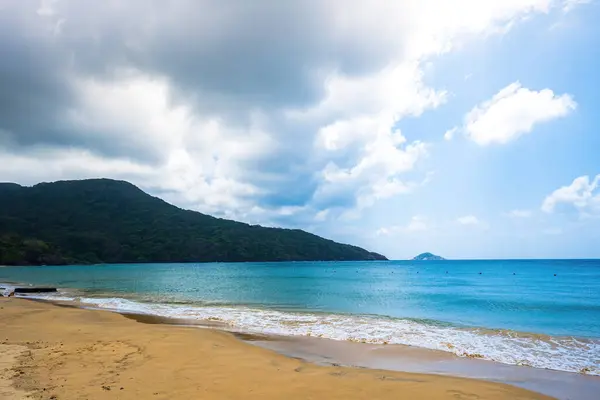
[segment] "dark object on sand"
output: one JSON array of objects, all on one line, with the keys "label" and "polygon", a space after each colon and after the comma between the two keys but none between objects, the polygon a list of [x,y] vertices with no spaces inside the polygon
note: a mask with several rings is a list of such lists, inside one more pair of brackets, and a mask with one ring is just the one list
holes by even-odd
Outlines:
[{"label": "dark object on sand", "polygon": [[48,293],[57,292],[57,289],[52,287],[16,287],[13,292],[17,294],[40,293]]}]

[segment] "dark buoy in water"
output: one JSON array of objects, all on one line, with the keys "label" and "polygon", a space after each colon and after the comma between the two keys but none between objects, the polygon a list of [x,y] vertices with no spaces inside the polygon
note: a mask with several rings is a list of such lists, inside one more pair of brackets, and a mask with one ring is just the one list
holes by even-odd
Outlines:
[{"label": "dark buoy in water", "polygon": [[513,271],[513,275],[517,275],[514,273]]},{"label": "dark buoy in water", "polygon": [[481,273],[483,272],[479,272],[479,275],[483,274]]},{"label": "dark buoy in water", "polygon": [[558,274],[554,274],[555,278],[557,275]]},{"label": "dark buoy in water", "polygon": [[446,271],[446,274],[448,274],[448,271]]}]

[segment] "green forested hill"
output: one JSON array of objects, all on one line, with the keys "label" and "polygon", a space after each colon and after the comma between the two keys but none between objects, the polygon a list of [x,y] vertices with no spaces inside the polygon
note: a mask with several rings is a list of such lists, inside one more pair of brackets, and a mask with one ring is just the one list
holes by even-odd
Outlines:
[{"label": "green forested hill", "polygon": [[106,179],[91,179],[76,181],[62,181],[26,187],[11,183],[0,184],[0,265],[23,265],[81,263],[240,261],[333,260],[363,260],[386,259],[381,255],[353,246],[337,243],[300,230],[261,227],[213,217],[200,213],[181,209],[149,195],[130,183]]}]

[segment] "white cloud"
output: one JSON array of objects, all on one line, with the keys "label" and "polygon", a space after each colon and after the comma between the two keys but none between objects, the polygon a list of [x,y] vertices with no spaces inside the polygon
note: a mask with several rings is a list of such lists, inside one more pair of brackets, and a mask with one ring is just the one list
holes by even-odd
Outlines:
[{"label": "white cloud", "polygon": [[[4,179],[30,184],[42,181],[74,178],[105,177],[129,180],[143,187],[165,192],[165,198],[177,193],[173,201],[204,212],[240,217],[238,210],[243,209],[246,213],[254,207],[250,199],[264,190],[243,179],[243,163],[260,157],[272,149],[269,134],[262,130],[258,121],[244,128],[229,126],[222,119],[197,116],[188,105],[173,103],[168,82],[135,72],[117,81],[80,80],[74,85],[79,101],[77,108],[67,110],[61,118],[67,126],[81,132],[80,139],[94,143],[100,149],[105,141],[119,143],[119,153],[111,157],[104,157],[95,152],[75,148],[43,147],[21,155],[1,154],[3,161],[0,174]],[[140,153],[152,159],[139,158]]]},{"label": "white cloud", "polygon": [[563,205],[572,207],[576,209],[584,216],[596,215],[600,214],[600,194],[597,190],[600,184],[600,173],[592,181],[589,176],[576,177],[570,185],[557,189],[545,198],[541,207],[542,211],[549,213],[553,213],[559,205]]},{"label": "white cloud", "polygon": [[41,0],[39,8],[36,11],[37,14],[43,17],[51,17],[56,14],[54,7],[58,1],[59,0]]},{"label": "white cloud", "polygon": [[575,8],[576,6],[590,3],[592,1],[590,0],[566,0],[563,9],[563,11],[568,12]]},{"label": "white cloud", "polygon": [[406,141],[399,131],[390,132],[382,131],[373,131],[367,142],[353,150],[359,154],[355,164],[347,167],[340,167],[334,162],[329,162],[321,172],[322,178],[321,192],[317,193],[317,198],[322,192],[333,191],[347,187],[356,187],[357,207],[362,208],[370,206],[377,200],[387,198],[402,193],[409,193],[417,184],[413,182],[407,182],[400,179],[402,173],[412,170],[417,161],[426,154],[426,144],[416,141],[406,146],[401,145]]},{"label": "white cloud", "polygon": [[318,211],[314,217],[315,221],[325,221],[327,218],[330,212],[330,210],[328,209],[323,209],[325,210]]},{"label": "white cloud", "polygon": [[458,130],[458,127],[453,127],[445,132],[444,137],[445,140],[448,141],[452,140]]},{"label": "white cloud", "polygon": [[406,227],[406,230],[411,232],[420,231],[426,231],[428,228],[427,220],[425,217],[417,215],[412,217],[411,220]]},{"label": "white cloud", "polygon": [[[424,68],[441,54],[493,34],[504,34],[516,21],[566,6],[567,0],[412,0],[397,2],[378,0],[371,2],[340,0],[321,2],[264,2],[265,6],[228,8],[227,2],[208,1],[148,2],[131,0],[118,6],[98,2],[91,6],[73,0],[45,1],[29,10],[29,2],[12,2],[7,10],[17,10],[11,19],[11,39],[22,31],[23,42],[13,48],[32,48],[31,56],[48,56],[49,63],[29,62],[41,66],[33,78],[47,74],[51,83],[41,82],[38,86],[49,89],[52,103],[59,88],[74,95],[49,113],[60,121],[45,121],[36,113],[44,127],[42,135],[24,144],[19,154],[9,152],[10,145],[0,147],[0,171],[2,178],[24,183],[48,180],[102,176],[126,179],[146,189],[155,190],[179,205],[248,221],[308,213],[311,220],[322,221],[344,212],[349,218],[378,200],[413,191],[430,179],[415,169],[428,153],[428,143],[408,139],[396,127],[406,116],[416,117],[448,100],[446,91],[426,84]],[[21,139],[29,132],[6,128],[4,114],[0,120],[0,139]],[[298,204],[279,204],[280,196],[297,188]],[[428,225],[417,217],[403,228],[415,232]],[[72,132],[51,143],[47,138],[47,131]],[[30,106],[45,100],[35,95],[26,104],[26,116],[31,114]],[[238,49],[257,49],[249,56]],[[35,85],[13,85],[19,89]]]},{"label": "white cloud", "polygon": [[530,210],[526,210],[514,209],[516,210],[512,210],[506,214],[509,215],[507,216],[514,218],[529,218],[532,216],[532,212]]},{"label": "white cloud", "polygon": [[[399,55],[390,66],[371,76],[357,78],[336,74],[330,76],[326,85],[326,96],[319,104],[302,111],[292,111],[287,113],[297,119],[324,120],[333,117],[333,121],[321,126],[315,146],[330,152],[351,154],[355,162],[343,168],[335,161],[329,162],[323,172],[327,186],[355,185],[359,207],[372,204],[378,199],[406,192],[410,185],[401,178],[401,174],[412,169],[420,158],[426,154],[424,144],[416,142],[405,144],[406,140],[394,127],[404,116],[411,115],[418,116],[427,109],[434,108],[447,100],[446,92],[429,88],[422,83],[423,60],[432,55],[449,51],[471,34],[505,32],[514,21],[532,12],[548,12],[554,2],[544,0],[487,2],[466,1],[463,5],[469,9],[469,13],[459,12],[461,6],[455,3],[436,2],[412,3],[408,8],[415,12],[413,36],[401,45],[408,51]],[[448,141],[456,130],[445,133]],[[436,7],[436,13],[431,13],[429,6]],[[402,2],[392,6],[403,8]],[[382,188],[378,192],[369,188]]]},{"label": "white cloud", "polygon": [[381,227],[376,231],[376,235],[379,236],[386,236],[392,234],[395,230],[396,232],[396,227]]},{"label": "white cloud", "polygon": [[472,109],[465,117],[464,125],[462,129],[467,137],[480,145],[499,144],[504,144],[516,139],[520,136],[531,132],[535,125],[568,115],[576,108],[576,103],[570,94],[556,95],[552,90],[548,89],[537,91],[522,87],[519,82],[515,82],[502,89],[490,100],[486,101]]},{"label": "white cloud", "polygon": [[4,181],[19,182],[23,184],[33,184],[43,181],[62,179],[78,179],[104,177],[110,177],[124,180],[135,178],[138,182],[152,176],[153,172],[151,167],[138,164],[131,161],[120,159],[108,160],[98,156],[86,150],[72,149],[54,149],[40,148],[25,154],[13,154],[6,152],[0,152],[0,175]]},{"label": "white cloud", "polygon": [[475,216],[471,215],[466,215],[468,216],[464,216],[457,218],[457,222],[462,225],[476,225],[480,224],[480,222]]}]

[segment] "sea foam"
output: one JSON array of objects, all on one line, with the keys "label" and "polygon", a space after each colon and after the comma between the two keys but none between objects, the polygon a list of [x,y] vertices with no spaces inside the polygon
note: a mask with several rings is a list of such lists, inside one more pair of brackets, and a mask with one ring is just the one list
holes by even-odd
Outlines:
[{"label": "sea foam", "polygon": [[570,337],[561,337],[521,333],[513,331],[455,327],[431,321],[364,315],[292,312],[246,307],[189,305],[141,302],[117,297],[105,298],[77,297],[59,293],[55,295],[27,296],[54,301],[74,301],[85,307],[104,309],[126,313],[135,313],[182,319],[219,321],[235,330],[276,335],[321,337],[330,339],[379,344],[400,344],[450,352],[462,357],[479,358],[503,363],[595,375],[600,375],[600,341]]}]

